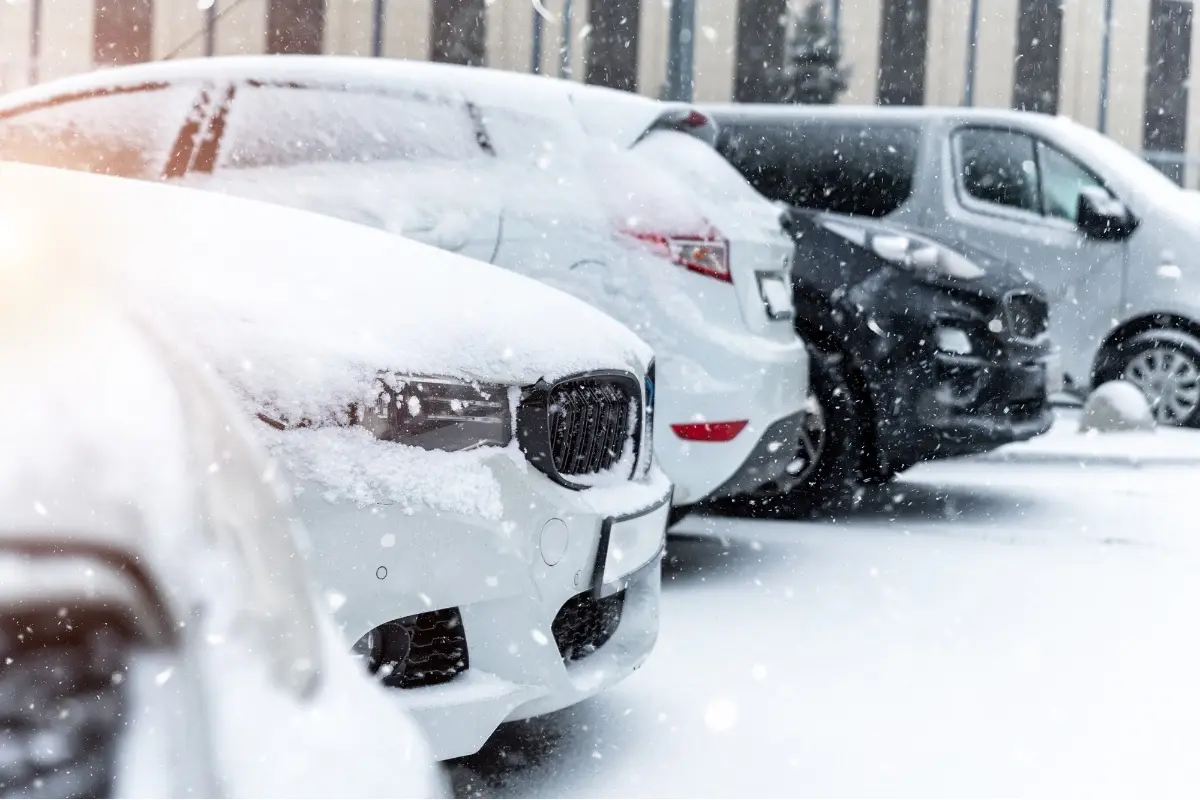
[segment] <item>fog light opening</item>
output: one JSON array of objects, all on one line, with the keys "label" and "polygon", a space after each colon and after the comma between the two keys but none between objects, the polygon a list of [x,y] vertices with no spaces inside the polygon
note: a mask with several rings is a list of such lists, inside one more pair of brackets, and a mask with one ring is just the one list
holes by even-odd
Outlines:
[{"label": "fog light opening", "polygon": [[374,629],[359,639],[352,648],[352,654],[361,661],[369,673],[384,679],[394,674],[403,673],[408,660],[413,637],[406,627],[396,622],[391,622]]}]

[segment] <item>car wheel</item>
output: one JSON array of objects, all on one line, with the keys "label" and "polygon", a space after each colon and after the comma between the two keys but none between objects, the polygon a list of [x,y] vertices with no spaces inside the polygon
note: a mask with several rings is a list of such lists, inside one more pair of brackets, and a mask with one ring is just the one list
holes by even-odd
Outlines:
[{"label": "car wheel", "polygon": [[801,514],[836,510],[850,503],[859,486],[859,468],[864,441],[863,422],[850,384],[838,357],[825,354],[815,354],[810,361],[810,384],[818,405],[806,424],[795,459],[789,467],[790,477],[785,481],[763,487],[759,495],[774,499],[785,510],[793,514]]},{"label": "car wheel", "polygon": [[19,616],[9,613],[0,618],[0,796],[93,797],[113,796],[115,764],[125,702],[123,677],[128,650],[127,639],[113,627],[49,612],[41,615]]},{"label": "car wheel", "polygon": [[1121,347],[1121,378],[1137,386],[1145,395],[1157,422],[1164,425],[1200,427],[1200,341],[1187,334],[1172,330],[1157,330],[1138,335]]},{"label": "car wheel", "polygon": [[668,530],[673,527],[691,514],[694,509],[690,506],[673,506],[669,509],[667,526]]}]

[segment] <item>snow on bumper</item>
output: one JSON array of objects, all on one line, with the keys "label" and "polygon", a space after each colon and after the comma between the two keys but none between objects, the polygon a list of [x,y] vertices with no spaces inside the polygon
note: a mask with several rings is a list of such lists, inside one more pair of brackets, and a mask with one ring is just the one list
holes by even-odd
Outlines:
[{"label": "snow on bumper", "polygon": [[[504,509],[499,520],[412,504],[362,504],[330,497],[319,485],[305,484],[296,504],[313,541],[312,567],[344,632],[347,647],[365,633],[392,620],[442,609],[457,609],[466,639],[468,669],[444,684],[395,690],[395,698],[419,720],[437,758],[444,759],[476,752],[501,722],[545,713],[571,705],[624,678],[646,659],[657,637],[661,558],[671,486],[657,468],[645,481],[612,488],[576,492],[565,489],[501,450],[481,460],[499,487]],[[591,603],[620,604],[619,622],[596,650],[571,661],[560,652],[571,632],[554,622],[565,611]]]}]

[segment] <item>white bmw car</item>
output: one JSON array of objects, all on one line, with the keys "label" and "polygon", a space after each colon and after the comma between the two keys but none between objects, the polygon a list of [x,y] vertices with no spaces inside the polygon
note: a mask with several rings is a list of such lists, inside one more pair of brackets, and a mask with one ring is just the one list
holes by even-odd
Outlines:
[{"label": "white bmw car", "polygon": [[7,95],[0,103],[0,157],[135,178],[169,181],[296,206],[391,231],[516,271],[574,294],[628,325],[656,350],[659,388],[655,452],[674,485],[676,507],[750,492],[772,482],[786,483],[805,466],[793,461],[807,417],[808,371],[806,351],[793,330],[790,279],[792,243],[782,230],[778,213],[711,148],[712,125],[698,111],[595,87],[505,72],[385,59],[271,56],[160,62],[70,78]]},{"label": "white bmw car", "polygon": [[653,369],[650,349],[626,328],[574,298],[511,273],[388,234],[315,214],[204,192],[7,163],[0,170],[4,198],[68,222],[79,240],[135,277],[147,309],[185,334],[258,419],[261,434],[300,492],[295,502],[314,543],[312,568],[349,642],[420,723],[439,759],[474,753],[502,721],[549,712],[591,696],[627,676],[647,658],[657,637],[660,573],[670,482],[652,462]]},{"label": "white bmw car", "polygon": [[[89,223],[73,213],[114,199],[103,179],[94,179],[81,205],[53,200],[78,182],[45,180],[31,170],[0,168],[0,513],[0,797],[430,797],[445,789],[415,723],[347,652],[323,600],[312,594],[287,496],[240,408],[173,336],[132,308],[116,274],[97,267],[129,250],[89,235]],[[115,201],[125,214],[141,204]],[[171,268],[155,260],[146,269]]]}]

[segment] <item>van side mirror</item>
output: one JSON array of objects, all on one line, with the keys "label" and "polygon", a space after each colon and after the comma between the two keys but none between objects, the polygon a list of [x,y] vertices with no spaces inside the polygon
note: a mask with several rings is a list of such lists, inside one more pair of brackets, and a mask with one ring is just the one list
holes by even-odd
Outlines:
[{"label": "van side mirror", "polygon": [[1137,222],[1128,208],[1121,202],[1099,187],[1086,187],[1080,190],[1077,211],[1077,226],[1084,235],[1093,239],[1115,241],[1124,239],[1131,235],[1137,226]]}]

